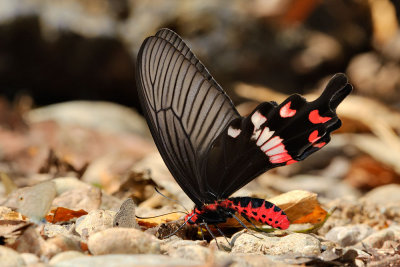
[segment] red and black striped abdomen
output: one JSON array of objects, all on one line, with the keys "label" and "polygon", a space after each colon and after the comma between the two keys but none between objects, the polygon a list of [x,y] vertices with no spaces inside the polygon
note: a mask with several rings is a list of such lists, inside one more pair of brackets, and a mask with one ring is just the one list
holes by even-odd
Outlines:
[{"label": "red and black striped abdomen", "polygon": [[221,201],[218,204],[226,208],[232,209],[233,211],[238,213],[242,216],[250,219],[255,220],[261,223],[270,225],[274,228],[282,229],[286,229],[289,227],[290,223],[286,215],[280,208],[273,204],[263,199],[246,197],[233,197]]}]

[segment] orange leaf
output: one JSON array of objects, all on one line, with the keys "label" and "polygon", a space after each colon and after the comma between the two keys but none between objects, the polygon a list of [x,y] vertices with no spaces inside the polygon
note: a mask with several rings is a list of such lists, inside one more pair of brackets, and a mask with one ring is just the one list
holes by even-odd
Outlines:
[{"label": "orange leaf", "polygon": [[315,224],[320,223],[324,220],[327,215],[327,211],[320,207],[322,206],[316,205],[312,212],[292,222],[292,224],[301,224],[308,223]]},{"label": "orange leaf", "polygon": [[71,220],[72,219],[78,218],[84,215],[89,214],[87,212],[81,209],[81,210],[76,211],[69,209],[61,207],[57,207],[56,209],[52,209],[50,213],[45,217],[46,221],[50,222],[51,223],[63,222],[67,222]]}]

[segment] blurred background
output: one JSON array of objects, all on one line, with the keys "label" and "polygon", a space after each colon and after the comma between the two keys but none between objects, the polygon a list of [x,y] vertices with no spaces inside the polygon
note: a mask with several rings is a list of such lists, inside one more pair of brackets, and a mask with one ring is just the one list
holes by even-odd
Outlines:
[{"label": "blurred background", "polygon": [[[33,253],[46,262],[53,254],[66,250],[87,250],[86,242],[89,234],[112,226],[112,217],[96,215],[118,210],[125,199],[131,197],[137,205],[136,214],[143,217],[159,215],[182,208],[154,191],[154,185],[165,195],[192,209],[193,203],[176,183],[161,159],[141,112],[136,90],[135,65],[138,50],[144,39],[164,27],[174,30],[182,37],[231,97],[242,115],[248,114],[261,102],[274,100],[279,103],[293,93],[305,94],[308,100],[315,98],[335,73],[345,72],[355,89],[339,106],[337,112],[343,124],[326,147],[301,162],[266,172],[233,194],[268,199],[284,199],[297,217],[290,217],[293,224],[316,223],[320,242],[296,238],[290,241],[253,245],[244,238],[244,252],[268,253],[266,247],[289,249],[304,266],[306,258],[317,263],[343,253],[345,259],[353,260],[360,252],[352,253],[323,240],[333,240],[344,248],[357,244],[364,252],[358,255],[375,261],[368,266],[398,266],[400,243],[400,36],[400,0],[58,0],[0,0],[0,222],[5,214],[15,214],[8,206],[19,211],[19,224],[0,224],[0,248],[8,238],[19,241],[11,247],[19,251]],[[100,212],[72,225],[69,216],[40,228],[40,234],[27,228],[26,217],[39,220],[48,214],[49,207],[59,207],[81,212]],[[189,259],[207,258],[206,266],[214,266],[214,253],[202,246],[192,258],[188,245],[179,255]],[[126,205],[124,218],[133,218],[133,208]],[[109,247],[113,252],[116,244],[125,244],[110,238]],[[162,234],[164,224],[156,220],[149,227],[159,226]],[[322,227],[327,212],[336,209]],[[95,242],[102,248],[108,238]],[[246,266],[258,260],[251,255]],[[309,252],[296,252],[298,247]],[[312,257],[303,257],[312,250]]]},{"label": "blurred background", "polygon": [[[222,1],[134,0],[0,0],[0,170],[11,175],[18,186],[34,183],[23,177],[34,176],[36,180],[49,179],[36,174],[49,174],[53,177],[70,172],[88,182],[101,185],[110,193],[115,192],[115,177],[127,174],[130,167],[155,150],[144,121],[139,115],[124,106],[141,111],[136,92],[135,69],[136,55],[143,40],[161,28],[167,27],[179,33],[232,98],[242,114],[249,113],[258,102],[273,100],[279,102],[293,92],[311,94],[323,88],[329,78],[337,72],[346,72],[355,90],[338,109],[344,124],[331,145],[304,163],[271,172],[282,177],[305,174],[287,182],[264,184],[280,192],[295,188],[309,189],[331,199],[345,195],[359,196],[380,185],[400,183],[400,61],[399,0],[226,0]],[[93,129],[106,129],[118,134],[110,135]],[[91,102],[64,102],[73,100],[90,100]]]},{"label": "blurred background", "polygon": [[[63,101],[80,99],[113,101],[124,105],[138,107],[138,102],[135,91],[135,65],[136,55],[144,38],[155,33],[160,28],[167,27],[180,34],[216,78],[231,95],[235,83],[240,82],[262,85],[283,93],[306,92],[314,88],[320,80],[337,72],[347,72],[356,89],[356,94],[370,96],[393,106],[399,105],[399,76],[400,45],[398,12],[400,4],[398,0],[301,0],[205,1],[201,0],[187,1],[172,0],[168,1],[124,0],[61,0],[57,1],[39,0],[0,0],[0,93],[11,101],[22,95],[29,95],[35,104],[39,106]],[[233,96],[236,103],[242,102]]]}]

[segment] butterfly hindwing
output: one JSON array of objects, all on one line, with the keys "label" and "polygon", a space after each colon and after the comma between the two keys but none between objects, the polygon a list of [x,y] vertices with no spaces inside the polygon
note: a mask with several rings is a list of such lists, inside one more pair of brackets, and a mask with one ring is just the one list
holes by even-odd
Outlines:
[{"label": "butterfly hindwing", "polygon": [[179,36],[167,29],[162,29],[154,36],[147,38],[143,43],[138,55],[137,73],[138,81],[138,91],[146,118],[156,144],[164,161],[177,182],[187,194],[197,205],[209,201],[209,196],[205,190],[200,171],[200,166],[206,157],[206,153],[213,142],[233,119],[240,117],[229,98],[201,63],[193,54]]},{"label": "butterfly hindwing", "polygon": [[208,190],[219,198],[226,198],[260,174],[272,168],[284,165],[288,165],[304,159],[324,146],[330,141],[330,133],[340,127],[341,123],[335,112],[336,108],[345,97],[351,92],[352,88],[344,74],[337,74],[331,80],[322,94],[316,101],[308,102],[299,95],[292,95],[279,105],[273,102],[267,102],[260,104],[247,118],[238,118],[232,121],[215,141],[208,154],[208,160],[203,167]]}]

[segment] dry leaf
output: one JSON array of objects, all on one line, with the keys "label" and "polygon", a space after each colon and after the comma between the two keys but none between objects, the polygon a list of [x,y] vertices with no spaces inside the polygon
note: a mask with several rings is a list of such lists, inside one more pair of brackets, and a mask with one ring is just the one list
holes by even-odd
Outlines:
[{"label": "dry leaf", "polygon": [[302,190],[295,190],[279,195],[267,200],[273,203],[279,207],[285,212],[288,217],[289,221],[292,222],[297,220],[306,215],[310,214],[319,204],[317,198],[317,194]]},{"label": "dry leaf", "polygon": [[89,213],[81,209],[77,211],[61,207],[57,207],[57,208],[51,210],[49,214],[45,216],[46,221],[47,221],[51,223],[67,222],[73,219],[75,219],[87,214]]},{"label": "dry leaf", "polygon": [[324,210],[321,206],[317,205],[312,212],[292,222],[292,224],[303,224],[307,223],[316,224],[320,223],[324,220],[328,213],[328,212]]}]

